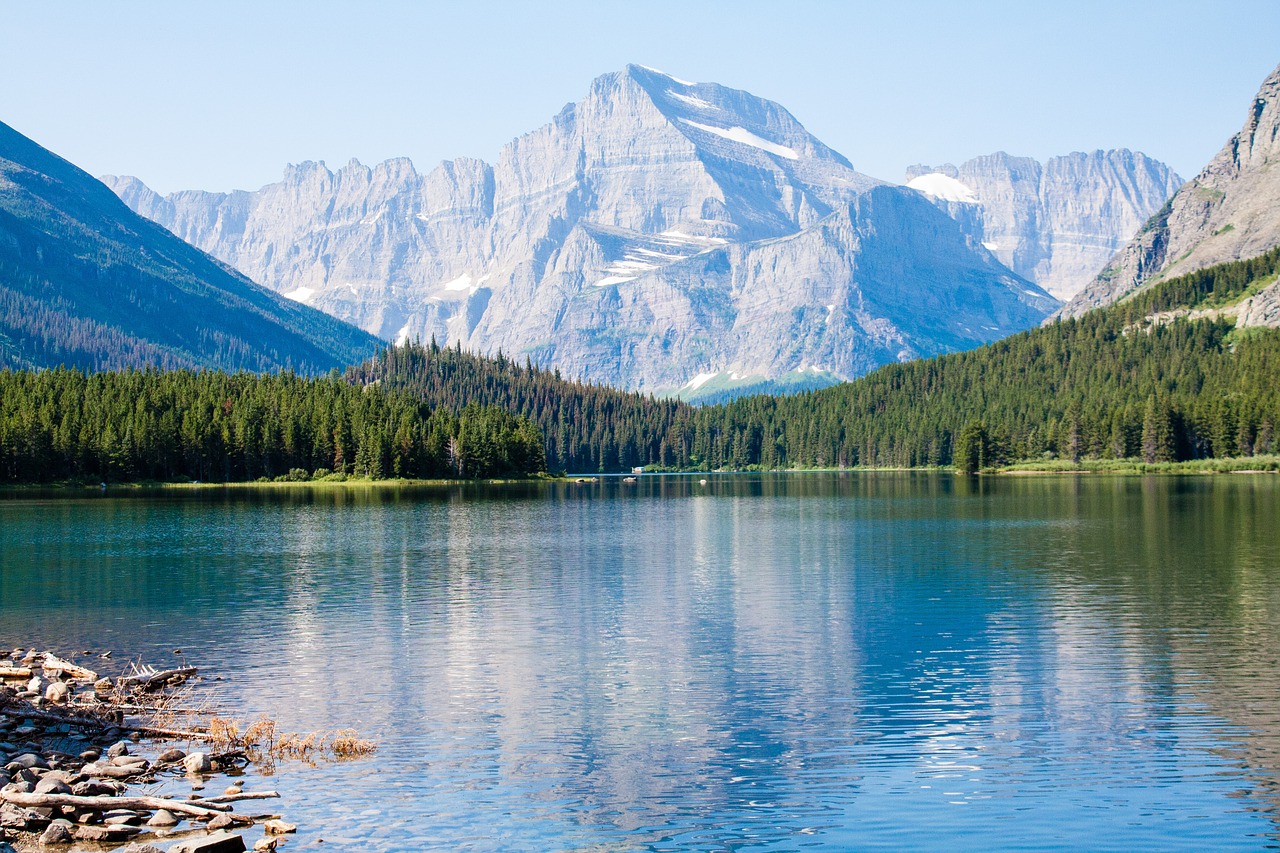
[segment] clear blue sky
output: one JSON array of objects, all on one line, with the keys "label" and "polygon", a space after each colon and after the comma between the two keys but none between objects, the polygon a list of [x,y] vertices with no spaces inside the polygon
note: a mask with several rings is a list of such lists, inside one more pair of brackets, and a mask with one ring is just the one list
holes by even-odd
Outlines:
[{"label": "clear blue sky", "polygon": [[423,172],[443,159],[469,155],[491,161],[505,142],[544,123],[566,103],[582,97],[593,77],[636,61],[684,78],[720,82],[781,102],[816,135],[869,174],[899,182],[908,164],[954,162],[1000,149],[1041,158],[1074,150],[1125,147],[1146,151],[1191,178],[1242,123],[1258,83],[1280,62],[1280,2],[932,2],[606,2],[237,2],[4,2],[0,3],[0,119],[92,173],[135,174],[158,190],[255,188],[279,178],[286,163],[315,159],[336,167],[354,156],[367,163],[408,155]]}]

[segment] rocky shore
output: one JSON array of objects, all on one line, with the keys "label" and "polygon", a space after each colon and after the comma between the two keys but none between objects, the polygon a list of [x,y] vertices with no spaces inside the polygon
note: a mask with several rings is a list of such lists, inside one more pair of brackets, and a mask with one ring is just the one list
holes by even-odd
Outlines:
[{"label": "rocky shore", "polygon": [[[114,675],[100,676],[98,670],[113,669],[109,652],[92,656],[92,665],[67,659],[49,652],[18,649],[7,655],[0,651],[0,851],[121,851],[125,853],[231,853],[247,850],[273,850],[296,829],[278,815],[249,807],[280,796],[274,791],[246,791],[240,778],[248,764],[303,742],[292,736],[275,737],[274,727],[263,721],[251,728],[266,737],[245,737],[238,726],[207,711],[188,708],[200,673],[190,665],[161,670],[131,664]],[[333,750],[372,751],[372,745],[349,737],[332,742]],[[158,788],[178,788],[180,783],[192,792],[153,794]],[[313,735],[306,743],[325,743]]]}]

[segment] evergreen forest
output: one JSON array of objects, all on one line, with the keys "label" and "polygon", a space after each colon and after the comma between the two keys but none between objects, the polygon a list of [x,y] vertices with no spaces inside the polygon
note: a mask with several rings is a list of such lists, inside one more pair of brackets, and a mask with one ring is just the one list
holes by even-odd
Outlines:
[{"label": "evergreen forest", "polygon": [[465,405],[454,410],[426,405],[421,399],[405,393],[355,385],[336,376],[306,379],[287,372],[267,376],[245,372],[132,370],[98,373],[56,369],[43,371],[0,371],[0,482],[247,481],[260,479],[427,478],[488,478],[524,476],[545,470],[541,436],[533,422],[500,408]]}]

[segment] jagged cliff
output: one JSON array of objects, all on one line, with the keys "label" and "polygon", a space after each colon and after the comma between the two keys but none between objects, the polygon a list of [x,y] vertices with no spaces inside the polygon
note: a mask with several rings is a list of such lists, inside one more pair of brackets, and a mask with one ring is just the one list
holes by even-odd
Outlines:
[{"label": "jagged cliff", "polygon": [[1001,152],[972,159],[958,166],[911,167],[907,173],[908,186],[926,193],[971,233],[975,234],[1004,264],[1061,299],[1070,299],[1093,280],[1098,272],[1181,185],[1181,179],[1164,164],[1141,153],[1120,149],[1052,157],[1046,163]]},{"label": "jagged cliff", "polygon": [[421,175],[408,160],[390,160],[370,169],[354,161],[335,173],[317,162],[290,167],[282,181],[251,193],[178,192],[162,198],[132,178],[103,178],[131,207],[270,287],[390,339],[431,338],[481,352],[502,350],[578,376],[630,388],[677,388],[711,375],[773,377],[800,371],[847,379],[888,361],[971,347],[1033,325],[1057,305],[1046,293],[1003,267],[952,221],[916,193],[863,176],[777,104],[712,83],[690,83],[638,65],[596,79],[585,99],[568,106],[547,125],[510,143],[493,163],[456,159]]},{"label": "jagged cliff", "polygon": [[[1280,142],[1280,67],[1264,81],[1251,105],[1243,129],[1232,137],[1200,174],[1186,184],[1110,262],[1091,284],[1053,317],[1076,317],[1094,308],[1113,303],[1147,283],[1200,270],[1220,263],[1254,257],[1280,244]],[[1273,286],[1240,306],[1239,325],[1278,325],[1280,297]]]}]

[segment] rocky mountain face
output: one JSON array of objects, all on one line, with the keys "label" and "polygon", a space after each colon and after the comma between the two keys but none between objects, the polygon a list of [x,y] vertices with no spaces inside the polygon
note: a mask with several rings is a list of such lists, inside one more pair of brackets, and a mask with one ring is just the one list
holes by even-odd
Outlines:
[{"label": "rocky mountain face", "polygon": [[[1146,284],[1228,262],[1256,256],[1280,244],[1280,98],[1280,67],[1264,81],[1249,109],[1242,130],[1233,136],[1198,176],[1181,187],[1165,207],[1111,261],[1092,283],[1053,317],[1077,317],[1094,308],[1112,303]],[[1273,285],[1240,306],[1238,325],[1280,325],[1280,291]]]},{"label": "rocky mountain face", "polygon": [[89,370],[147,366],[220,368],[230,370],[325,372],[371,356],[379,342],[359,329],[261,287],[131,210],[99,181],[0,122],[0,368],[43,368],[63,365]]},{"label": "rocky mountain face", "polygon": [[282,181],[248,193],[181,192],[161,197],[133,178],[103,178],[132,208],[275,290],[352,322],[387,340],[430,339],[480,352],[525,356],[574,376],[632,389],[694,389],[715,376],[734,383],[798,373],[848,379],[886,362],[972,347],[1033,325],[1057,305],[1052,296],[1003,267],[970,235],[918,193],[861,175],[777,104],[714,83],[693,83],[635,65],[595,80],[586,98],[567,107],[548,124],[509,143],[493,164],[466,159],[447,162],[422,175],[404,158],[368,168],[354,161],[334,172],[318,162],[289,167]]},{"label": "rocky mountain face", "polygon": [[996,255],[1001,262],[1062,300],[1070,299],[1087,286],[1104,266],[1180,186],[1183,180],[1164,164],[1141,153],[1120,149],[1052,157],[1045,163],[1000,152],[970,160],[958,166],[912,166],[907,173],[907,186],[924,192]]}]

